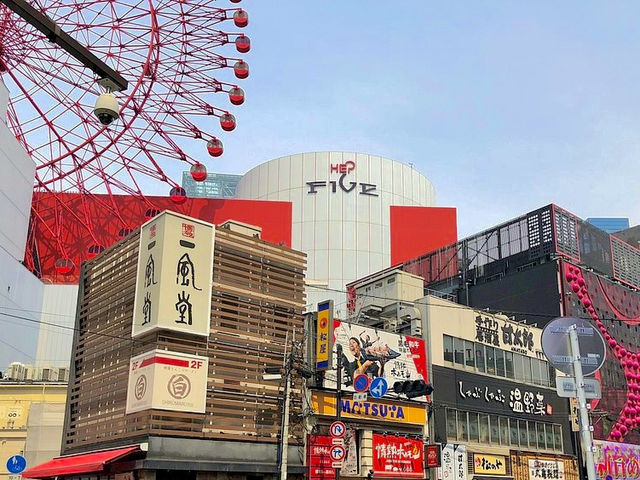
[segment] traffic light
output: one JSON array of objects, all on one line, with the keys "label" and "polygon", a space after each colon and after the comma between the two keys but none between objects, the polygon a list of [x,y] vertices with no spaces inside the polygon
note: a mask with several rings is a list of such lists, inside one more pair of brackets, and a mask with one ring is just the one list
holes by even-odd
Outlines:
[{"label": "traffic light", "polygon": [[414,398],[426,395],[430,395],[434,390],[432,385],[427,383],[422,380],[414,380],[412,381],[409,380],[405,381],[394,382],[393,389],[396,394],[402,394],[409,398]]}]

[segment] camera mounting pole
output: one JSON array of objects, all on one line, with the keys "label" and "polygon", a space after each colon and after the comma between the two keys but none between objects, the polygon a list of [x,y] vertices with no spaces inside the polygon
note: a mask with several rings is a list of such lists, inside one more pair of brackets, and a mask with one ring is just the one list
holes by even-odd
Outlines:
[{"label": "camera mounting pole", "polygon": [[59,46],[70,55],[74,57],[86,67],[91,69],[99,78],[98,83],[109,91],[125,91],[128,87],[128,83],[126,79],[91,52],[84,46],[65,32],[50,18],[32,6],[25,0],[0,0],[1,2],[31,25],[41,32],[46,35],[49,40]]}]

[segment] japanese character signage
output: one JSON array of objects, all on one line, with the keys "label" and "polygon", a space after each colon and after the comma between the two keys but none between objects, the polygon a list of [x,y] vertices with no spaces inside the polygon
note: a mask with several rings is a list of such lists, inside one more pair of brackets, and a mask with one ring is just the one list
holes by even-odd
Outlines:
[{"label": "japanese character signage", "polygon": [[487,385],[481,386],[474,386],[466,385],[462,380],[458,380],[458,391],[461,398],[468,399],[472,399],[483,400],[488,403],[498,403],[507,406],[514,413],[519,414],[523,413],[542,416],[547,415],[548,405],[545,403],[544,394],[539,391],[532,392],[524,387],[514,387],[504,391],[500,388],[491,387]]},{"label": "japanese character signage", "polygon": [[162,350],[154,350],[132,358],[130,362],[129,376],[127,392],[126,414],[149,409],[205,413],[208,370],[208,358],[204,357]]},{"label": "japanese character signage", "polygon": [[497,455],[477,454],[473,453],[473,466],[474,474],[491,475],[506,475],[506,456]]},{"label": "japanese character signage", "polygon": [[594,458],[597,477],[601,480],[636,480],[640,478],[640,446],[631,444],[594,440],[593,444],[595,449]]},{"label": "japanese character signage", "polygon": [[[423,339],[379,331],[373,328],[357,324],[352,324],[334,320],[333,329],[334,344],[333,351],[333,362],[341,362],[343,367],[342,380],[342,390],[354,391],[353,384],[354,378],[359,375],[364,374],[372,378],[381,377],[385,379],[389,387],[389,395],[395,395],[392,388],[395,382],[410,380],[428,380],[425,344]],[[329,388],[335,388],[336,371],[326,371],[325,386]],[[338,359],[336,345],[342,345],[342,354]],[[414,400],[427,400],[424,396]]]},{"label": "japanese character signage", "polygon": [[529,480],[564,480],[564,461],[561,459],[547,459],[531,458],[528,460],[529,472]]},{"label": "japanese character signage", "polygon": [[337,179],[326,181],[312,181],[306,182],[308,189],[308,194],[317,194],[319,190],[327,188],[331,193],[335,193],[339,191],[346,193],[354,191],[361,195],[373,196],[378,197],[377,187],[375,184],[353,181],[349,178],[351,173],[355,170],[356,164],[351,160],[338,164],[330,164],[329,174],[339,174]]},{"label": "japanese character signage", "polygon": [[374,434],[373,435],[373,464],[374,476],[408,478],[424,478],[424,472],[423,443],[421,439],[409,438],[397,436]]},{"label": "japanese character signage", "polygon": [[441,480],[467,480],[467,453],[465,445],[455,444],[446,444],[442,446],[441,457],[441,466],[438,477]]},{"label": "japanese character signage", "polygon": [[332,332],[333,320],[333,301],[329,300],[318,304],[317,324],[316,333],[316,370],[325,370],[330,368]]},{"label": "japanese character signage", "polygon": [[441,461],[441,444],[432,444],[430,445],[425,445],[425,463],[427,468],[431,468],[440,467]]},{"label": "japanese character signage", "polygon": [[522,324],[501,319],[494,316],[477,314],[475,317],[475,341],[499,348],[509,350],[526,355],[535,355],[536,350],[540,350],[540,330]]},{"label": "japanese character signage", "polygon": [[132,335],[135,337],[157,329],[174,330],[202,336],[208,336],[210,327],[213,256],[215,227],[210,224],[171,212],[166,211],[141,226]]}]

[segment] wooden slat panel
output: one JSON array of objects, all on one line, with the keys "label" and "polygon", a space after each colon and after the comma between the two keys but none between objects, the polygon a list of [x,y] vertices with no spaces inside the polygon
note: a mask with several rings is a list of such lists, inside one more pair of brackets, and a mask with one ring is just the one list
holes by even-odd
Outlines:
[{"label": "wooden slat panel", "polygon": [[[214,251],[211,327],[210,338],[195,337],[173,332],[155,332],[136,339],[131,339],[131,333],[139,235],[139,230],[86,264],[81,279],[83,295],[79,303],[76,326],[79,330],[74,343],[74,376],[70,380],[69,426],[65,434],[65,452],[72,452],[101,442],[128,441],[151,434],[184,437],[270,442],[276,442],[280,421],[282,386],[275,382],[261,380],[265,366],[281,366],[285,339],[295,329],[302,333],[303,322],[305,254],[222,229],[217,229]],[[153,410],[124,415],[130,357],[157,348],[210,357],[206,413],[202,414]],[[295,389],[292,415],[299,414],[301,407],[300,391]]]}]

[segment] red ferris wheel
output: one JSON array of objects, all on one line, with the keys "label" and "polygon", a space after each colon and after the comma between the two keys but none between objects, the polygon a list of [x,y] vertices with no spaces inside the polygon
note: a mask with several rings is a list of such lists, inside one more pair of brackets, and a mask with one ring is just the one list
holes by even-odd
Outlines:
[{"label": "red ferris wheel", "polygon": [[[178,204],[186,200],[185,190],[164,171],[181,162],[190,168],[194,180],[203,181],[208,174],[202,159],[209,155],[216,157],[224,152],[218,132],[235,130],[236,119],[226,106],[243,104],[245,93],[234,81],[249,77],[249,66],[238,54],[250,51],[250,39],[242,33],[224,32],[225,24],[234,29],[248,26],[248,13],[237,5],[220,8],[213,0],[33,0],[33,5],[125,78],[130,85],[126,91],[114,93],[119,105],[119,120],[104,126],[93,113],[95,101],[103,92],[97,83],[95,74],[6,7],[0,4],[0,73],[9,90],[8,126],[36,164],[31,231],[46,232],[58,251],[56,270],[62,274],[70,272],[77,266],[68,253],[63,239],[68,223],[80,224],[94,241],[85,258],[90,258],[104,249],[104,242],[92,227],[92,214],[84,201],[71,207],[65,199],[70,192],[97,201],[110,220],[120,225],[119,234],[124,237],[133,227],[112,198],[122,194],[135,197],[147,204],[151,216],[158,211],[142,191],[155,181],[164,182],[171,200]],[[45,216],[37,203],[40,196],[47,199],[49,211]],[[35,270],[33,253],[28,245],[26,258],[27,266]],[[216,106],[220,92],[228,96],[221,107]],[[231,82],[217,79],[218,74]],[[235,4],[242,0],[229,0]]]}]

